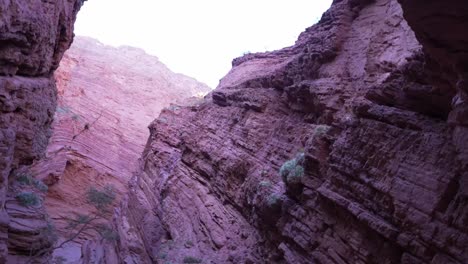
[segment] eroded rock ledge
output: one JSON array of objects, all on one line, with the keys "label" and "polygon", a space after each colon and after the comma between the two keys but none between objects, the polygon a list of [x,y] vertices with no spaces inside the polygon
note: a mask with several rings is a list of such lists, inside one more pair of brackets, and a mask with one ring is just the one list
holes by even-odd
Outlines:
[{"label": "eroded rock ledge", "polygon": [[[468,132],[463,122],[446,122],[456,109],[451,101],[463,88],[451,88],[461,80],[436,75],[434,70],[426,65],[439,59],[424,40],[416,22],[410,18],[415,8],[425,8],[425,1],[402,1],[408,18],[424,47],[424,51],[402,15],[401,5],[395,0],[356,1],[344,0],[334,2],[318,24],[306,30],[292,47],[265,54],[253,54],[234,60],[232,70],[221,82],[218,88],[201,104],[162,113],[150,126],[151,135],[144,153],[140,172],[132,181],[128,198],[118,212],[115,222],[122,238],[118,246],[121,260],[126,263],[156,263],[194,261],[205,263],[467,263],[468,257],[465,247],[468,243],[466,195],[468,164],[467,146]],[[304,153],[304,161],[295,160],[305,171],[296,178],[282,177],[278,172],[284,163],[294,158],[302,159],[300,153]],[[444,88],[435,82],[437,78],[447,80]],[[456,67],[445,74],[460,73],[460,67]]]}]

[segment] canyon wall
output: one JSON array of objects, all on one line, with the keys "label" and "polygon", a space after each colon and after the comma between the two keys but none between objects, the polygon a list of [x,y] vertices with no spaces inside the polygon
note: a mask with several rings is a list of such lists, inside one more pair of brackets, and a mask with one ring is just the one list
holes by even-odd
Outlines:
[{"label": "canyon wall", "polygon": [[[131,181],[129,194],[117,211],[115,221],[121,238],[118,244],[119,255],[123,263],[462,263],[468,262],[468,227],[467,179],[468,167],[466,117],[463,92],[465,63],[455,62],[465,56],[466,42],[460,37],[467,13],[461,1],[453,1],[454,9],[443,14],[446,3],[429,2],[429,12],[425,1],[401,1],[407,18],[416,35],[404,19],[402,8],[396,0],[336,0],[319,22],[302,33],[294,46],[273,52],[247,55],[233,60],[233,68],[216,89],[200,104],[164,111],[150,126],[151,133],[138,171]],[[434,67],[449,68],[438,73]],[[441,25],[434,27],[433,21],[440,21]]]},{"label": "canyon wall", "polygon": [[[166,107],[170,108],[170,102],[183,101],[188,98],[203,95],[209,92],[210,88],[192,78],[172,72],[154,56],[146,54],[143,50],[131,47],[123,47],[117,48],[101,44],[96,40],[84,37],[75,37],[73,44],[65,54],[55,75],[58,92],[58,105],[53,124],[53,133],[46,152],[46,157],[35,163],[31,173],[49,186],[45,201],[45,206],[58,234],[64,236],[68,223],[65,219],[76,214],[89,215],[93,208],[87,203],[86,192],[92,187],[100,189],[108,185],[112,185],[117,194],[117,201],[126,191],[128,182],[138,168],[137,164],[149,135],[148,124]],[[68,243],[55,253],[71,262],[81,259],[81,243],[96,237],[88,232],[84,232],[72,243]]]},{"label": "canyon wall", "polygon": [[5,263],[9,253],[22,252],[30,252],[32,244],[37,244],[38,249],[46,246],[51,243],[46,239],[39,239],[40,228],[46,227],[45,214],[42,208],[27,208],[20,206],[15,198],[19,191],[14,179],[24,166],[28,166],[43,155],[51,132],[50,128],[56,105],[56,93],[55,82],[52,76],[53,72],[57,67],[64,52],[69,46],[73,38],[73,25],[75,21],[76,15],[84,0],[31,1],[21,0],[16,1],[0,0],[0,7],[0,263]]},{"label": "canyon wall", "polygon": [[[120,187],[137,166],[128,190],[115,214],[114,223],[120,237],[114,248],[88,240],[80,253],[82,263],[451,263],[468,263],[468,223],[468,164],[467,49],[466,34],[468,10],[465,1],[381,0],[336,0],[319,22],[302,33],[294,46],[273,52],[247,55],[233,60],[233,69],[203,101],[194,100],[187,106],[170,106],[150,126],[150,134],[140,164],[135,164],[133,158],[142,146],[137,140],[147,137],[139,126],[159,110],[137,114],[140,104],[150,104],[127,89],[118,70],[115,74],[79,55],[71,53],[57,77],[62,87],[55,120],[57,130],[48,149],[47,165],[36,160],[44,156],[56,105],[56,88],[52,74],[72,39],[73,23],[82,1],[0,1],[0,263],[18,263],[51,246],[52,238],[44,235],[50,221],[43,206],[21,206],[16,196],[21,191],[37,192],[17,182],[31,164],[35,165],[33,171],[52,186],[45,199],[54,216],[54,206],[77,205],[74,200],[79,194],[65,196],[63,190],[85,190],[89,183],[103,184],[108,179]],[[108,84],[122,93],[122,105],[106,94]],[[124,48],[117,52],[138,57],[141,51]],[[97,98],[113,109],[105,111],[96,103]],[[147,83],[157,82],[154,72],[148,72]],[[85,61],[90,62],[91,72],[79,64]],[[91,79],[98,79],[99,86],[92,90]],[[144,99],[153,92],[141,89]],[[140,59],[142,68],[143,73],[149,66]],[[127,151],[117,151],[114,146],[122,147]]]}]

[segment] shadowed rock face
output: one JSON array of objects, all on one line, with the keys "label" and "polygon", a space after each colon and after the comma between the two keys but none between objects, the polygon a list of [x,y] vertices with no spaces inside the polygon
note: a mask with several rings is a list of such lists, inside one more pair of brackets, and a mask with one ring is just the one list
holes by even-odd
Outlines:
[{"label": "shadowed rock face", "polygon": [[[33,166],[32,173],[50,186],[45,201],[47,212],[54,222],[58,232],[63,234],[68,223],[62,218],[76,214],[88,214],[92,207],[86,204],[86,191],[91,187],[114,186],[119,197],[127,191],[127,183],[138,168],[138,160],[142,153],[149,134],[147,126],[164,107],[170,107],[170,103],[184,100],[210,91],[209,87],[189,77],[171,71],[155,57],[147,54],[142,50],[130,47],[116,48],[104,45],[91,38],[75,37],[73,44],[65,54],[55,75],[58,89],[58,105],[53,124],[54,130],[47,149],[46,157]],[[67,256],[75,255],[79,260],[81,253],[80,245],[75,245],[65,250]],[[89,240],[93,235],[85,233],[79,238]]]},{"label": "shadowed rock face", "polygon": [[[15,173],[20,170],[22,166],[29,165],[44,154],[50,134],[50,129],[56,105],[56,89],[52,74],[57,67],[64,51],[69,47],[73,37],[73,24],[77,13],[82,4],[83,0],[33,1],[17,0],[19,1],[1,0],[0,5],[0,231],[0,262],[5,263],[8,252],[7,243],[10,252],[29,252],[33,243],[37,244],[39,248],[48,245],[47,241],[39,241],[38,236],[39,230],[46,225],[45,217],[42,209],[28,210],[18,205],[14,198],[15,192],[15,187],[10,185]],[[24,223],[25,217],[31,220]]]},{"label": "shadowed rock face", "polygon": [[[449,78],[443,87],[435,80],[434,70],[426,65],[439,59],[423,41],[410,16],[425,8],[425,1],[402,1],[408,18],[425,47],[423,51],[415,35],[404,19],[401,7],[396,0],[368,1],[344,0],[335,2],[318,23],[302,33],[294,46],[275,52],[249,55],[233,60],[233,69],[201,104],[162,113],[150,126],[151,134],[144,152],[140,172],[132,179],[129,195],[117,213],[115,222],[120,231],[119,256],[126,263],[180,262],[197,259],[205,263],[467,263],[468,257],[465,247],[468,243],[468,205],[464,191],[467,187],[468,158],[466,145],[468,133],[462,123],[448,124],[447,120],[454,112],[453,98],[461,89],[453,86],[461,81]],[[280,176],[279,171],[284,163],[296,157],[299,173]]]},{"label": "shadowed rock face", "polygon": [[404,15],[410,25],[415,32],[418,39],[423,46],[427,61],[427,67],[431,72],[431,79],[437,89],[445,93],[451,93],[455,95],[452,102],[453,109],[451,112],[448,120],[450,124],[468,126],[468,37],[465,30],[468,26],[468,6],[465,1],[458,0],[454,0],[442,2],[436,1],[411,1],[401,0],[400,2],[405,10]]}]

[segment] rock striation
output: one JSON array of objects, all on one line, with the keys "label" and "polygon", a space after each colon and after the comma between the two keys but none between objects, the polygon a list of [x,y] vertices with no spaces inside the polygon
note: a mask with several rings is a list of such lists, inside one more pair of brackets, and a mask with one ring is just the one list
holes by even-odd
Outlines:
[{"label": "rock striation", "polygon": [[15,198],[15,187],[11,186],[13,179],[24,166],[30,165],[44,154],[50,134],[50,129],[56,105],[56,93],[55,82],[52,76],[53,71],[57,68],[64,52],[69,46],[73,38],[73,25],[78,11],[84,0],[30,1],[20,0],[16,1],[2,0],[0,4],[0,231],[0,263],[6,263],[8,252],[30,252],[32,244],[45,245],[48,241],[38,241],[39,230],[46,225],[42,207],[32,211],[19,206]]},{"label": "rock striation", "polygon": [[445,10],[446,2],[400,0],[402,6],[395,0],[336,0],[319,22],[302,33],[294,46],[269,53],[250,54],[234,60],[232,69],[216,89],[200,104],[165,111],[150,126],[150,136],[138,171],[131,181],[129,194],[116,213],[115,222],[121,238],[117,246],[120,261],[124,263],[468,263],[467,190],[468,168],[466,114],[464,104],[465,36],[461,33],[468,13],[462,1],[449,1],[454,5]]}]

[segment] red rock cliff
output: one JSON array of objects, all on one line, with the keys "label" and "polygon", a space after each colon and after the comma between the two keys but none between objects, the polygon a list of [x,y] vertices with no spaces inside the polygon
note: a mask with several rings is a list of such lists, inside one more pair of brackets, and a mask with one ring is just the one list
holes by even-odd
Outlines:
[{"label": "red rock cliff", "polygon": [[[72,41],[73,35],[73,25],[76,15],[84,0],[30,1],[20,0],[16,1],[0,0],[0,7],[0,262],[5,263],[8,254],[29,252],[33,243],[37,244],[39,248],[49,245],[51,241],[40,241],[38,234],[40,229],[46,225],[44,218],[43,211],[38,213],[33,210],[26,210],[18,204],[14,197],[16,191],[12,180],[21,168],[30,164],[43,155],[50,135],[50,129],[56,104],[56,93],[55,82],[52,76],[53,71],[57,68],[61,57]],[[22,219],[30,219],[27,223]]]},{"label": "red rock cliff", "polygon": [[[115,220],[121,236],[118,247],[121,260],[126,263],[200,262],[207,263],[468,263],[467,190],[468,168],[466,115],[449,125],[448,120],[463,100],[463,63],[457,63],[456,51],[466,50],[466,43],[449,33],[440,35],[446,42],[430,36],[438,35],[439,27],[431,27],[425,14],[443,22],[447,31],[465,28],[456,21],[466,22],[466,9],[455,9],[437,18],[442,7],[431,0],[432,11],[427,13],[424,1],[401,1],[418,39],[405,21],[401,7],[396,0],[336,0],[318,23],[302,33],[294,46],[275,52],[248,55],[234,60],[233,69],[200,105],[163,112],[150,126],[151,134],[144,152],[140,172],[132,179],[130,192]],[[427,64],[436,61],[444,68],[444,57],[452,67],[445,72],[459,77],[437,75]],[[450,52],[451,57],[445,58],[442,51]],[[446,81],[442,87],[436,77]]]}]

